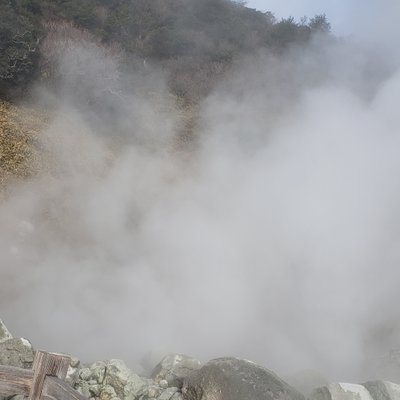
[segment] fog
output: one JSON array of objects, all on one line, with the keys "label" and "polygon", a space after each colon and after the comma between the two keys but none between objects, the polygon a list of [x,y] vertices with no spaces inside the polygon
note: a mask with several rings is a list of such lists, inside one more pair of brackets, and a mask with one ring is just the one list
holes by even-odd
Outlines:
[{"label": "fog", "polygon": [[14,334],[29,338],[35,347],[74,354],[86,361],[119,357],[134,367],[148,351],[188,353],[203,360],[225,355],[245,357],[283,374],[310,368],[339,380],[362,379],[368,375],[368,360],[399,346],[400,334],[398,300],[400,217],[399,99],[400,72],[392,61],[375,59],[376,50],[349,41],[317,39],[306,48],[296,48],[279,58],[263,52],[237,61],[233,69],[200,106],[190,146],[181,143],[183,114],[168,91],[163,72],[154,66],[120,75],[115,55],[100,52],[97,44],[77,43],[58,57],[64,69],[56,94],[38,86],[36,101],[52,105],[52,119],[41,135],[41,146],[49,158],[50,170],[27,182],[10,187],[0,207],[1,316]]}]

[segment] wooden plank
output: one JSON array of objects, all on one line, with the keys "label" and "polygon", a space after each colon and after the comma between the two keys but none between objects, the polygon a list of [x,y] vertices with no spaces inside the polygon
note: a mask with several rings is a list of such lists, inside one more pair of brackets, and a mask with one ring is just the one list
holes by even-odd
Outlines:
[{"label": "wooden plank", "polygon": [[18,394],[28,396],[33,382],[33,371],[19,368],[4,366],[0,366],[0,394],[2,395],[9,396]]},{"label": "wooden plank", "polygon": [[33,369],[33,381],[29,395],[30,400],[40,400],[46,376],[53,376],[65,380],[70,362],[70,357],[64,355],[53,353],[48,353],[37,349],[35,356],[32,369]]},{"label": "wooden plank", "polygon": [[60,379],[56,377],[47,376],[45,380],[44,387],[42,393],[42,400],[87,400],[87,398],[74,389],[68,384]]}]

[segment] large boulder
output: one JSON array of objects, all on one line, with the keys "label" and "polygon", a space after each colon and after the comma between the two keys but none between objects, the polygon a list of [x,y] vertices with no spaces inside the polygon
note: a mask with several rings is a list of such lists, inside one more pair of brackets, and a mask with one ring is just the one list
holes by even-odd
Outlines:
[{"label": "large boulder", "polygon": [[341,383],[333,383],[315,390],[311,395],[310,400],[400,400],[400,386],[394,383],[385,381],[377,380],[379,381],[370,381],[363,384]]},{"label": "large boulder", "polygon": [[109,361],[106,366],[104,381],[105,384],[113,387],[118,397],[121,399],[131,400],[145,393],[145,390],[147,385],[145,380],[137,375],[127,367],[123,361],[114,359]]},{"label": "large boulder", "polygon": [[235,358],[220,358],[211,361],[206,364],[199,370],[192,373],[189,377],[184,380],[184,385],[182,390],[183,400],[304,400],[304,396],[277,376],[272,372],[252,362]]},{"label": "large boulder", "polygon": [[378,380],[379,381],[370,381],[363,384],[369,392],[374,400],[400,400],[400,385],[391,382]]},{"label": "large boulder", "polygon": [[154,368],[151,374],[151,378],[156,382],[159,383],[163,381],[167,382],[169,387],[175,387],[182,388],[184,379],[188,376],[193,372],[200,369],[202,365],[200,361],[194,358],[181,354],[170,354],[163,358],[161,362]]},{"label": "large boulder", "polygon": [[21,338],[12,338],[0,342],[0,365],[5,365],[22,368],[30,369],[32,366],[34,356],[34,352],[32,346],[28,340]]},{"label": "large boulder", "polygon": [[311,394],[310,400],[373,400],[372,396],[366,388],[362,385],[350,383],[332,383],[326,386],[317,389]]}]

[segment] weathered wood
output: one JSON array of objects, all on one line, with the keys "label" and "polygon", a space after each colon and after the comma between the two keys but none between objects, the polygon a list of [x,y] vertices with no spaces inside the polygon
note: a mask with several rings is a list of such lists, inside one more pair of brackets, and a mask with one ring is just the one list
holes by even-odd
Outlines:
[{"label": "weathered wood", "polygon": [[30,400],[40,400],[45,380],[47,376],[52,376],[65,380],[70,362],[70,357],[61,354],[49,353],[40,350],[36,350],[35,356],[32,369],[33,369],[33,382],[30,389],[29,396]]},{"label": "weathered wood", "polygon": [[42,400],[87,400],[87,398],[75,390],[69,385],[65,382],[58,378],[57,377],[47,376],[45,380],[44,387],[42,393]]},{"label": "weathered wood", "polygon": [[27,396],[29,395],[33,380],[33,371],[19,368],[4,366],[0,366],[0,394],[7,396],[14,395],[18,394]]}]

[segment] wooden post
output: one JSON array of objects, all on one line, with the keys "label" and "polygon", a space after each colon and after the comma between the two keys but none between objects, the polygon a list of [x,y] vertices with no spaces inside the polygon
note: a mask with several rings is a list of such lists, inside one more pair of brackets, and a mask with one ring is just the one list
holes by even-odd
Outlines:
[{"label": "wooden post", "polygon": [[12,396],[18,394],[28,396],[30,392],[30,388],[32,387],[33,377],[33,373],[31,370],[27,370],[13,367],[0,366],[0,395]]},{"label": "wooden post", "polygon": [[42,394],[42,400],[88,400],[87,398],[74,389],[69,385],[65,382],[55,377],[47,376],[45,382]]},{"label": "wooden post", "polygon": [[64,355],[53,353],[48,353],[37,349],[33,363],[33,380],[29,395],[29,400],[40,400],[46,376],[52,376],[64,380],[66,376],[70,362],[70,357]]},{"label": "wooden post", "polygon": [[18,368],[0,365],[0,395],[10,396],[17,394],[29,396],[29,400],[87,400],[84,396],[62,380],[66,377],[71,358],[65,355],[43,352],[45,351],[37,351],[33,363],[33,370],[29,370]]}]

